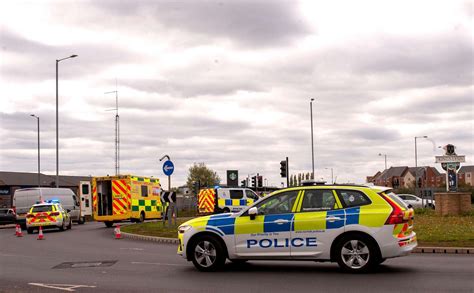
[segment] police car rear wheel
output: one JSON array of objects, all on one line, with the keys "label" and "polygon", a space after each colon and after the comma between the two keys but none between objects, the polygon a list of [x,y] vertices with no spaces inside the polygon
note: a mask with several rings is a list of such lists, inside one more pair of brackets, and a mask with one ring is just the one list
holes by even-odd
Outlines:
[{"label": "police car rear wheel", "polygon": [[198,270],[205,271],[215,271],[222,267],[225,262],[224,250],[218,240],[211,236],[203,236],[198,239],[194,242],[192,251],[193,253],[192,259],[193,263]]},{"label": "police car rear wheel", "polygon": [[356,235],[352,235],[347,237],[342,238],[339,242],[337,247],[338,255],[337,261],[340,267],[345,271],[355,273],[360,273],[365,272],[372,268],[376,264],[378,263],[375,253],[376,250],[372,242],[367,238],[362,236]]},{"label": "police car rear wheel", "polygon": [[72,229],[72,218],[71,220],[70,218],[69,223],[67,227],[67,229],[70,229],[68,230]]},{"label": "police car rear wheel", "polygon": [[65,225],[65,221],[63,220],[62,224],[59,229],[61,230],[59,231],[64,231],[66,227]]}]

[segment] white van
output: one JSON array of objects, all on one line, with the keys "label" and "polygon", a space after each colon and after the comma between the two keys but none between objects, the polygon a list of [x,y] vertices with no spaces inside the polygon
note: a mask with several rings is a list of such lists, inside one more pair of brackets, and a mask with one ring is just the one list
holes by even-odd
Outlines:
[{"label": "white van", "polygon": [[81,224],[82,224],[84,219],[81,216],[79,200],[71,189],[65,188],[28,188],[15,190],[13,198],[13,207],[16,213],[16,217],[17,221],[22,227],[26,227],[26,215],[33,204],[43,202],[41,201],[55,200],[59,201],[64,209],[68,211],[72,220]]},{"label": "white van", "polygon": [[81,213],[81,218],[85,223],[85,219],[91,219],[92,217],[92,208],[91,187],[91,183],[88,181],[80,181],[79,190],[80,205]]}]

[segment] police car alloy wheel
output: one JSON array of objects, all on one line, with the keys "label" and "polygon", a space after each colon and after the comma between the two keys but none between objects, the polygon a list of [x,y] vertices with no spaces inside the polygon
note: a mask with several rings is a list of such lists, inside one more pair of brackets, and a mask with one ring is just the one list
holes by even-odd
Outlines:
[{"label": "police car alloy wheel", "polygon": [[225,262],[224,250],[222,246],[218,240],[214,237],[210,236],[203,236],[194,241],[191,248],[192,255],[192,259],[193,263],[198,270],[205,271],[215,271],[222,267]]},{"label": "police car alloy wheel", "polygon": [[338,242],[337,249],[337,261],[340,267],[345,271],[355,273],[359,273],[366,272],[375,266],[375,265],[380,263],[376,254],[376,250],[372,242],[368,238],[357,235],[351,235],[344,237]]}]

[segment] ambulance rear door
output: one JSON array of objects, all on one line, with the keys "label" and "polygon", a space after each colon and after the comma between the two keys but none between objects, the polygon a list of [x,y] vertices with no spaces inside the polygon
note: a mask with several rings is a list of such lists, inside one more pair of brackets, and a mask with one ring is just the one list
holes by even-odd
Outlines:
[{"label": "ambulance rear door", "polygon": [[80,205],[81,211],[81,217],[90,216],[92,216],[92,210],[91,189],[91,185],[89,181],[80,181],[79,190]]}]

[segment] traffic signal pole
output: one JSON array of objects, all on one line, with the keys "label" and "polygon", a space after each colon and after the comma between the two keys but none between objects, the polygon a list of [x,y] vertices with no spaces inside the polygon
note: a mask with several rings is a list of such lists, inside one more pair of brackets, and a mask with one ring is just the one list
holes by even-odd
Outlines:
[{"label": "traffic signal pole", "polygon": [[286,173],[287,185],[287,189],[289,186],[289,161],[287,156],[286,159]]}]

